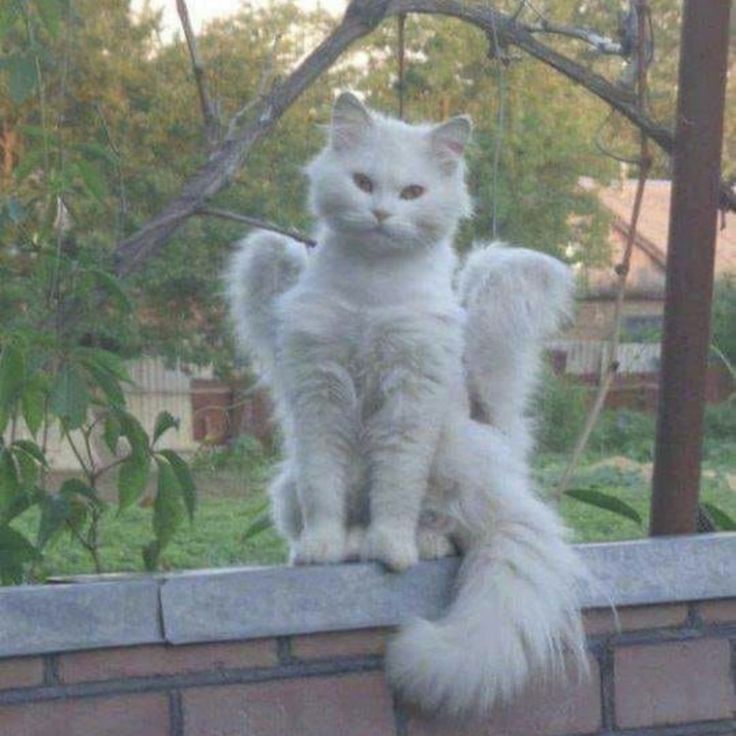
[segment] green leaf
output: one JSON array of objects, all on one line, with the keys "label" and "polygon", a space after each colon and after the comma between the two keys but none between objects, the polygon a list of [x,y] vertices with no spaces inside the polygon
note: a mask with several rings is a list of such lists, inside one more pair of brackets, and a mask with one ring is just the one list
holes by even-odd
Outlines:
[{"label": "green leaf", "polygon": [[148,454],[133,453],[131,457],[121,464],[118,475],[118,513],[122,512],[140,499],[145,490],[149,474],[150,460]]},{"label": "green leaf", "polygon": [[[9,412],[20,391],[25,379],[25,357],[19,348],[12,344],[6,344],[0,356],[0,409]],[[0,432],[4,431],[4,426],[0,426]]]},{"label": "green leaf", "polygon": [[115,415],[111,413],[105,417],[103,428],[103,438],[107,447],[113,455],[117,455],[117,449],[119,438],[121,435],[121,427],[120,423]]},{"label": "green leaf", "polygon": [[77,347],[75,352],[85,365],[94,364],[100,368],[106,370],[115,376],[121,381],[131,384],[133,383],[124,361],[116,354],[110,351],[100,348]]},{"label": "green leaf", "polygon": [[119,308],[127,311],[131,311],[133,307],[131,299],[124,288],[122,282],[117,278],[104,270],[97,268],[84,269],[95,277],[101,287],[116,301]]},{"label": "green leaf", "polygon": [[717,527],[721,531],[736,531],[736,521],[726,512],[717,506],[709,502],[702,502],[702,506],[705,508]]},{"label": "green leaf", "polygon": [[90,362],[85,362],[85,366],[93,381],[104,393],[110,403],[120,406],[124,406],[126,402],[122,388],[117,377],[113,374],[102,368],[100,368],[98,364]]},{"label": "green leaf", "polygon": [[157,492],[154,504],[153,526],[155,535],[161,550],[170,542],[183,517],[183,510],[181,502],[181,490],[176,476],[171,465],[166,461],[157,459],[158,471],[158,479]]},{"label": "green leaf", "polygon": [[181,489],[182,495],[190,520],[193,520],[194,514],[196,509],[198,492],[188,464],[175,451],[168,449],[160,450],[158,454],[166,458],[170,464],[176,476]]},{"label": "green leaf", "polygon": [[273,526],[273,521],[266,504],[266,508],[259,512],[244,531],[241,537],[241,541],[247,541]]},{"label": "green leaf", "polygon": [[593,489],[571,489],[565,492],[568,496],[587,504],[616,514],[629,519],[640,525],[642,524],[642,519],[637,510],[627,503],[616,497]]},{"label": "green leaf", "polygon": [[59,491],[59,495],[69,500],[73,499],[76,496],[81,496],[98,506],[102,505],[99,497],[93,488],[77,478],[71,478],[64,481]]},{"label": "green leaf", "polygon": [[41,505],[41,514],[38,531],[36,545],[40,551],[56,534],[62,530],[67,520],[70,518],[72,509],[68,499],[60,495],[48,495]]},{"label": "green leaf", "polygon": [[23,417],[27,427],[33,436],[35,437],[43,422],[45,414],[45,395],[42,377],[36,374],[25,384],[21,397],[21,406]]},{"label": "green leaf", "polygon": [[66,422],[69,429],[74,429],[80,427],[86,418],[89,401],[89,393],[83,377],[78,367],[68,362],[63,364],[55,380],[51,390],[50,407],[52,413]]},{"label": "green leaf", "polygon": [[180,424],[179,419],[175,418],[167,411],[161,411],[156,418],[153,434],[153,438],[152,442],[155,444],[158,439],[170,428],[175,428],[178,430]]},{"label": "green leaf", "polygon": [[35,442],[28,440],[21,439],[13,442],[11,446],[19,449],[24,453],[32,457],[36,462],[45,467],[48,467],[48,463],[45,455],[42,449]]},{"label": "green leaf", "polygon": [[37,482],[39,473],[39,467],[37,462],[29,455],[20,450],[14,453],[17,465],[20,472],[20,482],[21,492],[27,489],[34,488]]},{"label": "green leaf", "polygon": [[11,508],[21,491],[21,486],[19,480],[16,464],[11,451],[6,448],[0,449],[0,516],[5,516],[9,508]]},{"label": "green leaf", "polygon": [[35,56],[31,53],[25,53],[16,55],[8,59],[9,77],[9,88],[11,99],[17,104],[21,104],[33,95],[35,91],[37,83],[37,78],[35,62]]},{"label": "green leaf", "polygon": [[76,169],[84,184],[87,191],[96,199],[100,202],[104,202],[104,199],[107,193],[107,185],[103,176],[96,165],[84,160],[79,160],[76,164]]},{"label": "green leaf", "polygon": [[119,407],[113,407],[114,414],[120,425],[122,435],[126,437],[131,446],[131,450],[134,455],[148,456],[149,452],[149,439],[147,434],[136,418],[128,412]]},{"label": "green leaf", "polygon": [[40,559],[40,554],[32,544],[19,532],[7,525],[0,525],[0,579],[3,584],[18,584],[23,582],[24,572],[24,565]]}]

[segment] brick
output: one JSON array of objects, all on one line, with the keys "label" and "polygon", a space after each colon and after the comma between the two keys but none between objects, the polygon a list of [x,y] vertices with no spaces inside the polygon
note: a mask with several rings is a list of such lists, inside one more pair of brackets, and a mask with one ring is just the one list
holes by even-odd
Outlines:
[{"label": "brick", "polygon": [[666,604],[662,605],[634,606],[617,609],[618,623],[618,629],[616,623],[616,617],[611,608],[594,609],[584,612],[584,624],[586,633],[590,636],[594,636],[621,632],[681,626],[686,622],[688,611],[686,604]]},{"label": "brick", "polygon": [[730,649],[728,641],[711,639],[625,647],[616,649],[614,656],[617,725],[624,728],[686,723],[732,717],[732,710],[736,705],[730,674]]},{"label": "brick", "polygon": [[114,698],[88,698],[76,700],[65,700],[47,701],[0,707],[0,733],[21,736],[169,736],[169,709],[167,697],[162,694],[122,695]]},{"label": "brick", "polygon": [[62,682],[67,683],[161,675],[172,675],[200,671],[274,666],[277,662],[276,646],[274,639],[261,639],[247,642],[224,643],[184,646],[146,646],[97,650],[62,655],[59,660],[59,674]]},{"label": "brick", "polygon": [[699,605],[699,612],[705,624],[727,624],[731,623],[736,624],[736,599],[724,599],[712,601],[704,602]]},{"label": "brick", "polygon": [[601,726],[600,672],[596,661],[590,660],[591,673],[589,678],[579,681],[575,678],[564,684],[530,687],[508,706],[497,710],[488,720],[451,724],[446,721],[425,719],[415,715],[411,717],[409,724],[409,736],[506,736],[560,736],[568,734],[585,734],[597,732]]},{"label": "brick", "polygon": [[320,678],[307,678],[257,684],[188,690],[183,693],[184,725],[184,736],[224,735],[233,736],[324,736],[335,734],[354,736],[394,736],[394,724],[391,699],[380,672]]},{"label": "brick", "polygon": [[291,651],[294,656],[301,659],[319,659],[339,657],[374,655],[384,655],[388,632],[384,629],[366,629],[367,630],[319,634],[293,637],[291,641]]},{"label": "brick", "polygon": [[0,660],[0,690],[5,689],[27,687],[41,684],[43,680],[43,660],[40,658],[14,658],[12,659]]}]

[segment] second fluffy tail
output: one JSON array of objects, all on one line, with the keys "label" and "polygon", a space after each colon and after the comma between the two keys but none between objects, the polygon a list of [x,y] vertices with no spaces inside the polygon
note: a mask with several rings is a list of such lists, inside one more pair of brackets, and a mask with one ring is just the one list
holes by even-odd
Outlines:
[{"label": "second fluffy tail", "polygon": [[544,340],[551,335],[570,314],[574,284],[571,269],[556,258],[531,250],[494,244],[479,246],[470,254],[460,275],[459,295],[467,314],[465,341],[465,359],[468,389],[474,419],[499,428],[525,456],[532,447],[531,423],[527,414],[529,402],[537,383]]},{"label": "second fluffy tail", "polygon": [[257,362],[262,376],[268,379],[271,374],[275,358],[277,315],[276,304],[279,297],[295,285],[306,264],[307,257],[304,246],[289,238],[270,232],[256,231],[240,242],[226,272],[227,292],[231,315],[241,347]]}]

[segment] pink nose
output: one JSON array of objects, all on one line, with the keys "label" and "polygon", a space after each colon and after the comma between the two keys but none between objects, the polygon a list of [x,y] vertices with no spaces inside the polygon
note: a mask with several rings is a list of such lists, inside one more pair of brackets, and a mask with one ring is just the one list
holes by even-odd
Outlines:
[{"label": "pink nose", "polygon": [[380,209],[373,209],[372,212],[379,223],[382,223],[390,217],[390,213],[384,210]]}]

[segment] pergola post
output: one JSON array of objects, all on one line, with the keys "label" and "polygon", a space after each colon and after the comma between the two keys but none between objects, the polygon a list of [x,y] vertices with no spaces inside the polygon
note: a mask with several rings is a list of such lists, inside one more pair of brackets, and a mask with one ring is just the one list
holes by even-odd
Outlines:
[{"label": "pergola post", "polygon": [[695,532],[699,491],[707,361],[710,341],[710,319],[713,285],[728,45],[730,0],[684,0],[676,127],[674,152],[659,400],[650,529],[652,535],[684,534]]}]

